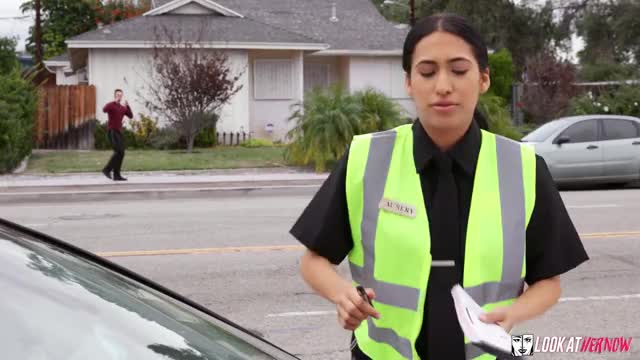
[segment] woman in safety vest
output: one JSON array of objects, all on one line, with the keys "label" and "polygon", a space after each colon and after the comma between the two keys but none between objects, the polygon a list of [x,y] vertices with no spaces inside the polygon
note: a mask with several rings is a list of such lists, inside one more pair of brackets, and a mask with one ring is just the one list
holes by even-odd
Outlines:
[{"label": "woman in safety vest", "polygon": [[[408,359],[496,359],[464,338],[456,314],[450,289],[458,283],[488,312],[483,321],[502,325],[508,332],[515,325],[543,314],[558,301],[561,291],[559,276],[586,261],[588,257],[543,159],[529,147],[483,130],[488,123],[476,109],[479,98],[490,86],[487,48],[481,36],[460,16],[445,14],[422,19],[412,28],[405,41],[402,62],[406,77],[406,89],[416,105],[418,121],[387,131],[355,137],[348,150],[290,232],[308,248],[301,261],[302,277],[316,292],[336,305],[339,325],[352,331],[352,359]],[[347,257],[352,279],[345,278],[334,268]],[[357,286],[364,287],[371,303],[358,291]]]}]

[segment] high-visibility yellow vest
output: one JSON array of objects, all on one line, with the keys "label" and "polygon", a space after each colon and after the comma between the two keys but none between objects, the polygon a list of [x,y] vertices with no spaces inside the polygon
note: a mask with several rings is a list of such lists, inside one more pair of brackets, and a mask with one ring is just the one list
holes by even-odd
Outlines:
[{"label": "high-visibility yellow vest", "polygon": [[[346,180],[347,203],[354,245],[348,256],[353,282],[374,289],[376,296],[373,305],[382,316],[379,320],[370,318],[356,329],[355,333],[360,349],[374,360],[419,359],[414,345],[422,327],[426,291],[431,267],[429,224],[421,188],[420,175],[416,173],[413,152],[413,131],[411,125],[403,125],[392,130],[378,133],[356,136],[350,148]],[[486,310],[510,304],[523,292],[525,272],[525,245],[526,231],[535,203],[536,158],[534,150],[528,146],[482,130],[482,140],[476,168],[465,246],[463,288]],[[472,344],[465,338],[466,359],[496,359]]]}]

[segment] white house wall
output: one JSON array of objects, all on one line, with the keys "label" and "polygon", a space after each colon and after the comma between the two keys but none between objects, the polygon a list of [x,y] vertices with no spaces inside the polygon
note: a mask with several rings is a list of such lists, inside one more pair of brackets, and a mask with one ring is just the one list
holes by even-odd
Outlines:
[{"label": "white house wall", "polygon": [[88,68],[89,83],[96,86],[96,116],[103,122],[107,120],[107,114],[103,113],[102,108],[108,102],[113,100],[113,93],[115,89],[123,89],[124,97],[129,103],[135,118],[139,117],[139,113],[151,115],[149,110],[144,107],[144,102],[140,95],[145,96],[148,82],[150,78],[151,70],[152,50],[148,49],[91,49],[89,53]]},{"label": "white house wall", "polygon": [[[304,60],[302,51],[252,51],[249,56],[251,68],[249,81],[251,85],[250,98],[250,129],[253,137],[264,138],[274,140],[285,140],[286,134],[295,125],[287,120],[292,112],[291,106],[303,100],[303,72]],[[269,123],[272,127],[272,133],[266,131]]]},{"label": "white house wall", "polygon": [[79,81],[78,74],[74,73],[67,75],[62,67],[58,67],[56,70],[56,85],[78,85]]},{"label": "white house wall", "polygon": [[[164,126],[169,122],[160,114],[152,114],[150,110],[145,108],[143,98],[148,96],[148,87],[152,72],[152,49],[91,49],[89,53],[88,67],[90,84],[96,85],[96,113],[99,120],[106,121],[107,115],[102,112],[102,106],[113,99],[113,91],[118,88],[124,90],[124,96],[132,107],[134,118],[138,118],[139,113],[153,116],[159,120],[159,126]],[[249,128],[249,111],[248,56],[247,51],[238,50],[236,51],[227,51],[232,71],[236,75],[240,70],[245,70],[244,76],[240,78],[239,82],[243,87],[232,100],[230,104],[223,107],[220,112],[219,131],[238,132]]]},{"label": "white house wall", "polygon": [[414,117],[416,112],[414,103],[408,95],[404,86],[405,74],[401,64],[401,57],[351,57],[348,70],[349,85],[351,92],[365,89],[369,87],[373,87],[398,102],[407,112],[409,116]]},{"label": "white house wall", "polygon": [[217,128],[218,132],[249,133],[250,129],[250,106],[249,98],[251,90],[249,82],[249,74],[251,71],[249,64],[249,58],[248,51],[244,50],[236,50],[232,51],[226,51],[231,69],[232,77],[238,74],[242,74],[236,85],[242,86],[241,90],[233,97],[227,105],[223,106],[220,112],[220,116]]}]

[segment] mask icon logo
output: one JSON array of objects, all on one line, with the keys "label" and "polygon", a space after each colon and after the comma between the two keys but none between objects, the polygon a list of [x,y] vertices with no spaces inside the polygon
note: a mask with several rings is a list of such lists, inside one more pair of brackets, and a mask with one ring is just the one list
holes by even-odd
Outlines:
[{"label": "mask icon logo", "polygon": [[517,357],[528,356],[533,356],[533,344],[534,336],[529,334],[526,335],[516,335],[512,336],[512,355]]}]

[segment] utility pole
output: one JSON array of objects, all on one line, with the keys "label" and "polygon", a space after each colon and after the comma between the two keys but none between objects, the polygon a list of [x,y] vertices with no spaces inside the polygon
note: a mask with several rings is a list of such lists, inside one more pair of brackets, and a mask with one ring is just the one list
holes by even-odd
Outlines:
[{"label": "utility pole", "polygon": [[409,22],[412,27],[414,26],[416,22],[415,7],[415,0],[409,0],[409,12],[410,10],[409,17]]},{"label": "utility pole", "polygon": [[37,67],[42,63],[43,59],[42,39],[41,16],[41,0],[34,0],[35,20],[34,32],[35,42],[35,63]]}]

